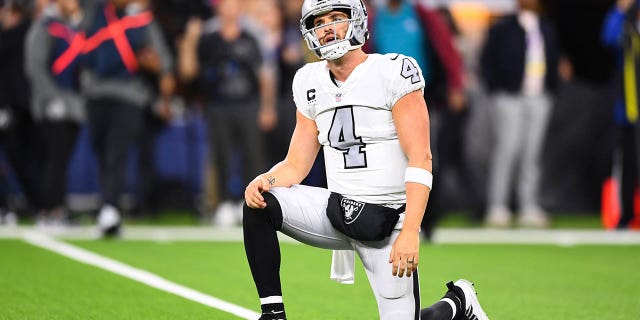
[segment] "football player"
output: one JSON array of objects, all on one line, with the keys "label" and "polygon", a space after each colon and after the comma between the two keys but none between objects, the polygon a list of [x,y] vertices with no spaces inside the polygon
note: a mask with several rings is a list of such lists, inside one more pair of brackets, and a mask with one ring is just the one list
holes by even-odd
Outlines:
[{"label": "football player", "polygon": [[[245,250],[261,303],[262,319],[286,319],[279,273],[281,259],[277,231],[310,245],[334,250],[331,277],[340,282],[353,283],[354,252],[358,252],[377,301],[380,319],[488,319],[479,302],[472,284],[464,278],[447,284],[448,290],[444,297],[429,308],[420,311],[418,272],[420,239],[419,230],[432,184],[432,160],[429,141],[429,119],[423,93],[425,83],[420,67],[412,57],[396,54],[365,54],[361,48],[368,36],[366,8],[360,0],[305,0],[302,6],[301,32],[309,47],[323,61],[307,64],[298,71],[293,82],[293,95],[296,106],[296,124],[287,156],[267,172],[258,176],[246,186],[243,225]],[[328,189],[299,185],[309,172],[321,147],[324,152]]]}]

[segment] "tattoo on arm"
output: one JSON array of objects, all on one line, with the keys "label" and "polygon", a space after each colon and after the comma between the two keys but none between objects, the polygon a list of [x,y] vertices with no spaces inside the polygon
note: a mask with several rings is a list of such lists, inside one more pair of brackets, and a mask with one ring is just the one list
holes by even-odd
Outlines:
[{"label": "tattoo on arm", "polygon": [[270,187],[274,185],[275,183],[275,179],[276,181],[275,177],[271,176],[270,175],[267,179],[269,183],[269,185]]}]

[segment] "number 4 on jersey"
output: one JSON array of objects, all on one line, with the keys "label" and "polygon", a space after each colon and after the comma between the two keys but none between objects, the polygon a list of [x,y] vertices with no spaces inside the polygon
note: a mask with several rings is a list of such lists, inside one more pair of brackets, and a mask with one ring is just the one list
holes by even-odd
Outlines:
[{"label": "number 4 on jersey", "polygon": [[404,57],[403,61],[401,73],[402,76],[407,79],[411,79],[412,84],[414,84],[420,81],[420,76],[418,67],[409,59]]},{"label": "number 4 on jersey", "polygon": [[330,129],[328,139],[331,147],[343,151],[345,169],[361,168],[365,168],[367,165],[365,148],[366,144],[362,142],[362,138],[355,135],[355,125],[352,106],[347,106],[345,107],[336,108]]}]

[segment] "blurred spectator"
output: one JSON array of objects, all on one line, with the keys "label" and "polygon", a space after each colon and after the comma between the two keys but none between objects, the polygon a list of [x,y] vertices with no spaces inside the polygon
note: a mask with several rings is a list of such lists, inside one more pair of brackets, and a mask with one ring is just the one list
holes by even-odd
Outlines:
[{"label": "blurred spectator", "polygon": [[[555,106],[552,110],[543,156],[543,175],[541,179],[545,185],[540,191],[544,207],[557,212],[595,212],[600,210],[603,181],[611,175],[611,163],[614,144],[614,121],[611,113],[615,98],[611,83],[615,67],[615,57],[611,50],[605,48],[601,40],[602,27],[605,15],[616,0],[545,0],[545,12],[554,24],[562,55],[560,66],[560,81],[557,93]],[[563,59],[570,63],[562,63]]]},{"label": "blurred spectator", "polygon": [[[170,103],[174,85],[172,74],[172,59],[158,26],[154,21],[151,13],[143,8],[138,1],[128,0],[111,0],[104,2],[90,1],[86,3],[84,27],[87,35],[87,42],[84,49],[86,61],[81,77],[81,84],[84,94],[87,98],[88,116],[93,147],[98,157],[102,198],[103,204],[98,215],[98,226],[103,235],[118,234],[121,223],[121,216],[118,199],[123,192],[126,167],[130,150],[139,140],[144,121],[145,108],[155,103],[164,111],[168,108],[162,106]],[[160,98],[157,103],[152,85],[145,76],[144,72],[158,75]]]},{"label": "blurred spectator", "polygon": [[52,2],[55,2],[55,0],[28,0],[29,5],[31,12],[30,14],[32,18],[32,20],[34,20],[41,16],[45,10]]},{"label": "blurred spectator", "polygon": [[[154,214],[158,208],[157,204],[159,200],[155,198],[158,189],[158,180],[156,176],[155,146],[157,138],[160,133],[174,117],[174,113],[182,112],[184,101],[176,96],[168,97],[175,89],[174,65],[172,61],[170,66],[166,66],[167,70],[159,73],[153,68],[140,70],[140,74],[152,90],[151,96],[161,98],[153,101],[144,109],[143,122],[138,145],[138,182],[136,188],[136,204],[132,213],[139,216],[149,216]],[[164,55],[169,59],[173,60],[174,55],[173,50],[169,50],[173,39],[167,39],[167,34],[155,16],[149,33],[150,43],[156,43],[168,50]],[[136,0],[135,3],[139,6],[139,10],[152,10],[151,0]],[[166,93],[163,97],[160,85],[164,85]]]},{"label": "blurred spectator", "polygon": [[638,158],[640,147],[640,130],[638,126],[638,86],[640,66],[640,36],[638,27],[640,10],[637,0],[618,0],[611,10],[607,13],[602,32],[602,40],[604,44],[616,50],[619,58],[619,74],[615,81],[619,95],[615,104],[614,115],[617,131],[616,165],[614,167],[620,170],[617,177],[621,190],[620,194],[621,214],[617,227],[622,229],[627,228],[634,216],[634,195],[636,190],[640,165]]},{"label": "blurred spectator", "polygon": [[277,94],[278,122],[274,130],[268,133],[267,138],[269,160],[269,164],[273,165],[285,157],[289,146],[289,141],[295,125],[295,113],[291,112],[295,107],[291,90],[294,75],[297,70],[304,65],[305,61],[304,51],[305,47],[300,37],[300,9],[302,4],[302,0],[284,0],[283,4],[281,34],[281,39],[277,53],[277,65],[278,83]]},{"label": "blurred spectator", "polygon": [[34,22],[29,31],[26,45],[25,68],[30,81],[32,90],[31,111],[34,119],[38,125],[38,131],[42,134],[43,150],[42,197],[43,212],[37,217],[36,225],[62,225],[67,223],[68,214],[65,205],[67,169],[69,160],[73,151],[81,123],[86,120],[84,101],[79,94],[78,60],[84,43],[84,35],[79,30],[82,14],[78,0],[58,0],[45,11],[43,16]]},{"label": "blurred spectator", "polygon": [[[295,111],[295,106],[291,89],[294,75],[298,69],[308,62],[318,61],[317,57],[312,51],[308,50],[305,41],[300,38],[300,25],[302,0],[284,0],[283,5],[284,18],[281,43],[279,55],[279,87],[278,94],[279,100],[278,126],[268,137],[270,147],[275,151],[271,152],[271,162],[274,164],[285,157],[289,147],[289,142],[295,126]],[[326,173],[324,163],[324,152],[319,152],[309,173],[300,184],[327,188]]]},{"label": "blurred spectator", "polygon": [[[41,206],[41,194],[39,188],[40,148],[39,136],[29,110],[30,89],[24,70],[24,42],[34,14],[32,0],[5,0],[2,9],[0,19],[0,140],[12,170],[15,174],[20,188],[27,201],[26,208],[37,212]],[[2,194],[0,198],[0,220],[12,224],[16,224],[17,218],[15,213],[16,207],[9,208],[8,196],[12,191],[9,184],[10,177],[8,168],[4,168],[2,173]]]},{"label": "blurred spectator", "polygon": [[209,0],[154,0],[151,1],[155,18],[164,31],[167,44],[171,49],[173,56],[177,56],[177,46],[180,36],[184,33],[187,22],[191,17],[197,16],[204,20],[211,18],[212,14]]},{"label": "blurred spectator", "polygon": [[493,104],[491,110],[496,144],[493,153],[489,176],[488,211],[485,220],[486,224],[493,227],[508,227],[511,223],[510,199],[512,181],[516,181],[517,201],[519,224],[526,227],[547,227],[549,223],[548,216],[539,203],[540,169],[540,154],[552,104],[552,94],[557,82],[558,50],[553,27],[545,18],[539,15],[540,6],[538,0],[518,0],[518,10],[516,14],[504,17],[490,28],[481,59],[482,76],[493,99]]},{"label": "blurred spectator", "polygon": [[418,2],[414,4],[404,0],[390,0],[370,8],[371,39],[367,43],[367,50],[384,54],[394,52],[414,57],[423,71],[427,85],[425,89],[425,99],[429,108],[431,123],[433,128],[434,174],[441,186],[432,191],[422,225],[422,234],[429,240],[444,208],[443,199],[445,195],[444,180],[445,174],[457,167],[461,171],[465,170],[461,153],[463,128],[466,114],[466,100],[463,79],[463,62],[454,42],[451,28],[439,12],[425,6]]},{"label": "blurred spectator", "polygon": [[[295,120],[289,113],[292,107],[291,80],[283,69],[289,67],[283,65],[282,56],[286,46],[290,51],[292,43],[285,43],[283,24],[287,22],[287,13],[282,10],[279,1],[273,0],[253,0],[248,2],[248,17],[252,23],[255,30],[250,30],[260,45],[264,60],[261,72],[266,73],[265,77],[273,80],[269,82],[272,87],[265,89],[274,94],[275,106],[277,110],[278,120],[274,128],[266,132],[265,140],[268,165],[270,166],[276,163],[286,155],[289,139],[293,131]],[[295,22],[295,30],[299,34],[299,22],[300,0],[291,1],[296,7],[298,18]],[[297,56],[293,53],[293,57],[289,56],[291,60],[283,63],[298,63],[304,56]],[[298,35],[296,45],[302,45]]]},{"label": "blurred spectator", "polygon": [[275,82],[272,71],[264,68],[263,59],[259,42],[248,30],[242,19],[242,0],[221,0],[217,2],[215,20],[207,24],[211,29],[203,33],[203,22],[198,18],[193,18],[188,22],[179,55],[179,73],[183,81],[197,80],[199,90],[205,98],[209,137],[211,166],[216,171],[220,201],[214,214],[214,223],[225,226],[235,224],[240,221],[242,192],[235,193],[231,190],[232,164],[240,162],[243,186],[267,166],[264,152],[263,133],[272,130],[276,124],[277,118],[273,88]]}]

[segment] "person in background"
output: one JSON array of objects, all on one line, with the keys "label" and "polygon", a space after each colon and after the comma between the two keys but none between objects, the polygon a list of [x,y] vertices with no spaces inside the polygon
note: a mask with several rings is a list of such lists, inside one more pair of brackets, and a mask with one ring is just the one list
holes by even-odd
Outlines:
[{"label": "person in background", "polygon": [[[172,64],[172,70],[159,73],[152,69],[141,69],[141,75],[152,89],[152,96],[161,98],[152,100],[150,104],[144,108],[143,124],[138,145],[138,177],[136,189],[136,202],[131,214],[138,217],[153,216],[159,208],[157,196],[159,189],[157,188],[158,180],[156,173],[156,164],[155,153],[156,141],[159,134],[172,120],[174,116],[176,105],[182,103],[174,94],[170,100],[162,97],[158,84],[168,81],[173,93],[177,90],[174,75],[174,68]],[[167,55],[173,58],[175,50],[171,49],[172,39],[167,37],[166,32],[154,12],[154,20],[151,24],[153,28],[149,38],[152,43],[164,43],[169,51]],[[151,0],[136,0],[135,3],[139,11],[149,11],[155,12],[158,8],[152,7]]]},{"label": "person in background", "polygon": [[559,62],[559,81],[551,117],[547,130],[547,137],[542,155],[543,163],[542,167],[544,186],[540,191],[543,202],[546,208],[560,212],[578,211],[599,212],[603,204],[603,184],[611,177],[613,156],[615,145],[615,126],[612,108],[617,97],[613,85],[616,68],[616,54],[604,45],[601,38],[603,23],[606,14],[611,8],[615,0],[584,0],[579,2],[569,1],[544,1],[544,14],[554,25],[561,54]]},{"label": "person in background", "polygon": [[35,224],[44,225],[63,225],[68,223],[68,213],[65,206],[67,167],[75,145],[80,126],[86,119],[84,100],[79,94],[79,69],[80,49],[84,44],[84,35],[79,29],[83,15],[78,0],[58,0],[45,11],[43,16],[33,23],[28,34],[26,44],[25,69],[30,81],[32,91],[31,110],[33,118],[38,124],[38,129],[42,136],[43,147],[42,197],[43,209]]},{"label": "person in background", "polygon": [[[30,213],[37,213],[42,209],[40,182],[41,154],[41,147],[42,143],[29,109],[30,93],[30,86],[25,74],[24,65],[24,51],[26,35],[33,19],[39,12],[40,5],[36,6],[29,0],[4,0],[0,18],[0,140],[10,168],[5,168],[2,173],[2,195],[0,201],[0,223],[4,222],[10,225],[16,225],[18,218],[16,211],[18,206],[8,202],[10,194],[15,191],[10,184],[11,173],[15,174],[19,188],[26,201],[26,205],[20,207]],[[36,4],[43,4],[43,1],[37,1]]]},{"label": "person in background", "polygon": [[511,189],[512,181],[517,181],[516,188],[518,199],[518,222],[521,226],[543,228],[549,226],[549,219],[539,202],[540,174],[540,155],[552,105],[552,94],[556,86],[559,54],[553,27],[544,17],[540,16],[540,5],[538,0],[518,0],[518,10],[516,14],[504,17],[489,29],[488,36],[481,55],[481,75],[493,100],[491,108],[496,145],[493,152],[489,176],[486,225],[493,227],[507,227],[511,225],[512,214],[510,209]]},{"label": "person in background", "polygon": [[[434,147],[434,169],[438,177],[444,177],[444,173],[457,166],[462,167],[461,145],[462,125],[467,104],[464,90],[463,61],[455,45],[451,29],[439,12],[418,2],[414,3],[404,0],[390,0],[371,7],[370,22],[372,26],[372,36],[367,49],[373,52],[385,53],[396,52],[414,57],[423,71],[426,80],[425,99],[429,107],[434,131],[433,141]],[[425,239],[430,240],[434,229],[445,207],[443,203],[444,188],[437,188],[432,192],[422,225],[422,233]]]},{"label": "person in background", "polygon": [[[307,50],[304,42],[299,35],[300,8],[304,0],[285,0],[283,4],[283,17],[284,17],[282,41],[280,51],[280,59],[279,64],[280,72],[279,107],[281,111],[278,115],[278,126],[273,134],[280,135],[277,142],[270,142],[278,146],[270,146],[278,152],[279,158],[272,158],[272,164],[276,163],[285,156],[289,145],[289,140],[295,126],[295,113],[290,112],[295,105],[290,91],[295,72],[307,62],[314,62],[319,59],[311,51]],[[302,184],[320,187],[327,187],[323,153],[320,151],[309,173],[302,182]],[[286,134],[286,139],[281,140]]]},{"label": "person in background", "polygon": [[295,114],[291,111],[295,106],[291,92],[291,87],[295,73],[305,62],[304,45],[299,35],[300,6],[303,0],[284,0],[282,16],[283,14],[282,39],[279,52],[279,81],[278,94],[279,100],[278,126],[273,134],[276,141],[271,142],[275,151],[271,159],[271,163],[276,163],[286,155],[288,147],[288,141],[292,133],[295,126]]},{"label": "person in background", "polygon": [[601,36],[604,44],[615,50],[618,56],[619,74],[615,81],[616,89],[619,93],[617,101],[615,102],[614,115],[617,131],[617,147],[615,168],[619,165],[621,216],[616,228],[623,229],[627,228],[634,217],[634,196],[638,182],[638,172],[640,172],[640,132],[638,116],[639,110],[638,106],[639,92],[638,83],[640,68],[640,39],[638,14],[640,14],[640,9],[636,0],[618,0],[608,13],[605,19]]},{"label": "person in background", "polygon": [[[150,11],[144,10],[136,0],[110,0],[105,2],[87,1],[85,9],[86,16],[82,24],[86,34],[87,42],[83,50],[85,54],[81,76],[81,85],[83,94],[87,99],[88,117],[92,144],[98,158],[101,190],[103,204],[98,213],[97,225],[102,235],[114,235],[119,233],[122,220],[119,199],[124,190],[125,176],[130,150],[139,140],[144,121],[145,108],[153,104],[169,104],[173,93],[175,82],[173,75],[173,60],[159,28]],[[153,84],[148,81],[147,73],[157,75],[159,98],[154,93]]]},{"label": "person in background", "polygon": [[242,183],[248,181],[264,169],[267,161],[263,149],[264,133],[273,129],[277,122],[277,111],[275,107],[275,81],[272,70],[266,68],[259,43],[242,19],[243,2],[239,0],[219,0],[216,5],[216,19],[209,25],[213,28],[203,33],[203,22],[197,17],[188,22],[179,55],[179,78],[185,82],[196,81],[199,92],[204,96],[205,102],[211,166],[216,171],[219,200],[212,222],[223,227],[238,224],[241,218],[241,194],[236,194],[231,190],[232,164],[242,162]]},{"label": "person in background", "polygon": [[[278,117],[276,125],[273,129],[265,133],[265,147],[268,165],[272,165],[278,162],[286,153],[288,146],[287,142],[292,132],[295,119],[290,118],[290,113],[286,111],[292,107],[291,95],[283,92],[290,88],[290,82],[293,75],[287,72],[291,63],[296,65],[302,57],[290,52],[292,44],[288,42],[286,30],[289,26],[289,19],[286,15],[287,11],[282,11],[279,1],[268,0],[270,1],[252,1],[260,5],[254,4],[252,12],[252,19],[263,29],[253,34],[260,43],[266,58],[264,63],[269,70],[275,74],[271,75],[275,80],[276,108]],[[283,55],[286,50],[291,60],[283,60]],[[298,2],[295,12],[299,14],[300,1],[287,1],[291,2]],[[297,42],[302,52],[302,44],[298,36],[296,38]],[[298,26],[296,22],[294,27],[297,35]]]}]

